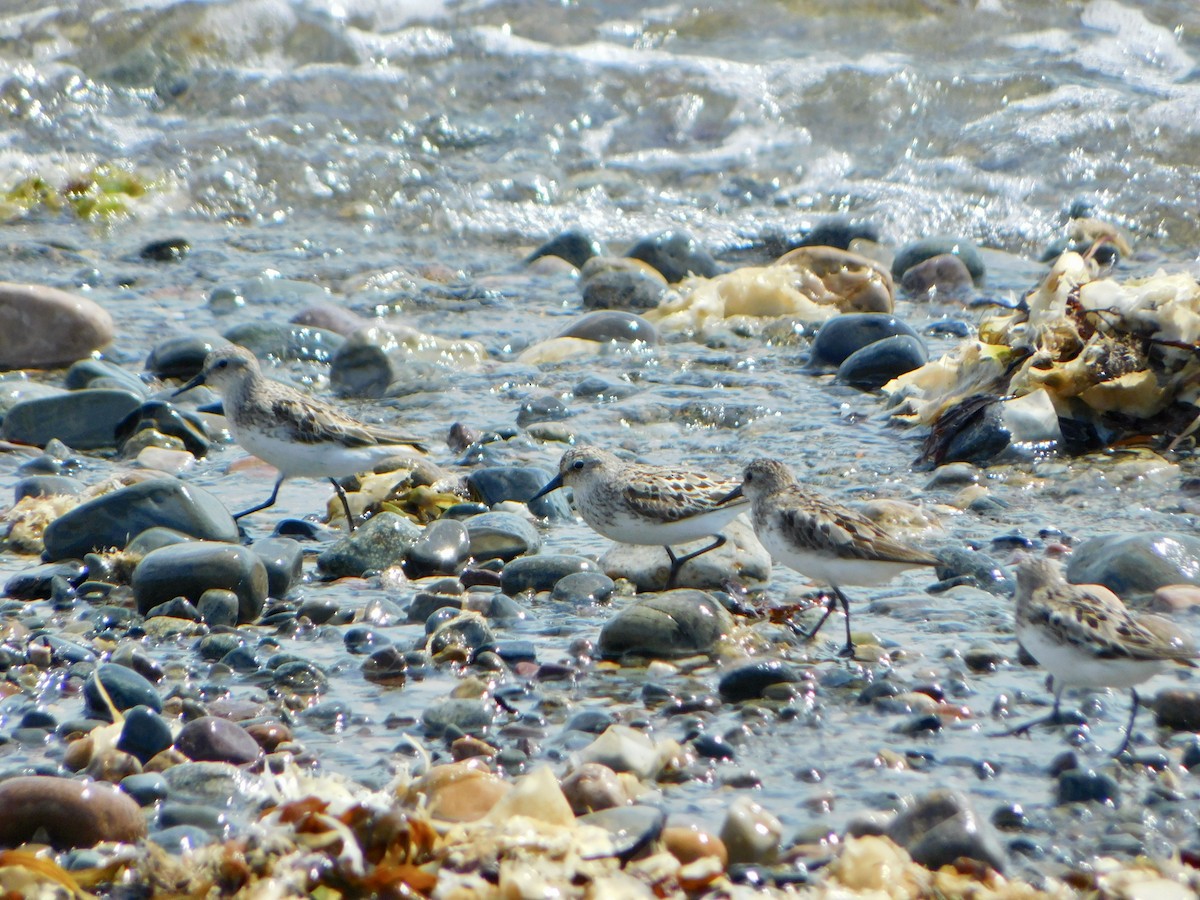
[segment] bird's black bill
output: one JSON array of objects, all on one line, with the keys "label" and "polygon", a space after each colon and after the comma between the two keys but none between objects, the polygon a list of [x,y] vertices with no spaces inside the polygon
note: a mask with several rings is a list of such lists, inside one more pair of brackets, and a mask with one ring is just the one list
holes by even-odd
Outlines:
[{"label": "bird's black bill", "polygon": [[556,476],[532,497],[527,502],[531,502],[545,496],[545,495],[563,487],[563,483],[561,475]]},{"label": "bird's black bill", "polygon": [[172,397],[178,396],[192,389],[205,383],[205,375],[202,371],[181,387],[172,393]]},{"label": "bird's black bill", "polygon": [[735,499],[740,498],[744,496],[742,486],[740,485],[726,495],[717,500],[715,505],[720,506],[724,505]]}]

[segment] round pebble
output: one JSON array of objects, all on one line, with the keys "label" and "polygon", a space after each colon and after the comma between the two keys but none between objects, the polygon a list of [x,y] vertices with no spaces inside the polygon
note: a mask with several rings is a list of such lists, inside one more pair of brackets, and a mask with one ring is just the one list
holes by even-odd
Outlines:
[{"label": "round pebble", "polygon": [[93,846],[103,841],[134,842],[146,834],[146,826],[142,811],[134,800],[111,785],[50,776],[19,776],[0,782],[0,808],[5,812],[0,818],[0,846],[15,847],[32,840],[41,831],[50,844],[59,849]]}]

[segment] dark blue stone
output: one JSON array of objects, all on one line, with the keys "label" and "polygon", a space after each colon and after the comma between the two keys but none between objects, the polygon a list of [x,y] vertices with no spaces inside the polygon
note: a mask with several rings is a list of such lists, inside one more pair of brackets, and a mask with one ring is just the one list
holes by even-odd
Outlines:
[{"label": "dark blue stone", "polygon": [[106,663],[98,666],[85,682],[83,688],[86,712],[90,716],[111,722],[113,718],[108,704],[101,693],[101,684],[113,706],[119,711],[123,712],[137,706],[146,706],[156,712],[162,712],[162,701],[154,685],[135,671],[120,665]]},{"label": "dark blue stone", "polygon": [[169,787],[165,779],[160,773],[152,772],[132,775],[126,777],[120,782],[119,787],[128,794],[141,806],[149,806],[156,802],[163,800],[169,795]]},{"label": "dark blue stone", "polygon": [[116,748],[132,755],[144,764],[151,758],[172,745],[173,737],[169,726],[165,719],[155,711],[145,706],[139,706],[127,711]]}]

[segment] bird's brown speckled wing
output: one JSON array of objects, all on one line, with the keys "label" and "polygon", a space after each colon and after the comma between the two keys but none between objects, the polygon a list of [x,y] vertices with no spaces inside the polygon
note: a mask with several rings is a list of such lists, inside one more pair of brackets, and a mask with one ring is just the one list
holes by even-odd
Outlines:
[{"label": "bird's brown speckled wing", "polygon": [[1033,623],[1046,624],[1080,649],[1088,650],[1100,659],[1172,660],[1186,664],[1197,657],[1197,651],[1168,621],[1152,616],[1138,617],[1129,612],[1124,606],[1083,586],[1067,585],[1036,591],[1027,614]]},{"label": "bird's brown speckled wing", "polygon": [[266,407],[270,412],[274,426],[281,430],[288,429],[290,438],[301,443],[312,444],[333,441],[341,442],[348,447],[359,447],[383,444],[407,444],[419,449],[424,449],[416,440],[369,427],[325,403],[312,398],[304,398],[283,393],[271,397]]},{"label": "bird's brown speckled wing", "polygon": [[[716,508],[717,501],[729,494],[740,482],[736,480],[715,478],[701,472],[686,470],[632,470],[626,485],[622,489],[622,495],[630,510],[647,518],[668,522],[680,521]],[[743,501],[729,506],[745,506]]]},{"label": "bird's brown speckled wing", "polygon": [[902,543],[892,537],[871,520],[853,510],[828,502],[814,494],[793,490],[781,494],[775,511],[781,530],[790,536],[794,544],[844,559],[903,563],[911,565],[937,565],[940,561],[930,554]]}]

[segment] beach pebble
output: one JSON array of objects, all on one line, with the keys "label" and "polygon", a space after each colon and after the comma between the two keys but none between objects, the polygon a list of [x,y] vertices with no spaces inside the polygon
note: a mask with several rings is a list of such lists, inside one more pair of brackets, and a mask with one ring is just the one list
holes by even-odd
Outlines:
[{"label": "beach pebble", "polygon": [[69,476],[59,475],[30,475],[19,480],[14,488],[14,503],[18,502],[25,497],[38,498],[52,496],[78,496],[84,489],[83,483],[77,479]]},{"label": "beach pebble", "polygon": [[123,390],[145,397],[147,393],[147,386],[137,375],[107,360],[87,358],[77,361],[69,367],[63,377],[62,385],[69,391],[78,391],[89,388]]},{"label": "beach pebble", "polygon": [[344,336],[335,332],[309,326],[259,320],[240,324],[227,330],[223,336],[228,342],[247,348],[259,359],[298,360],[328,363],[345,340]]},{"label": "beach pebble", "polygon": [[568,774],[561,782],[561,789],[576,816],[627,804],[631,801],[628,792],[616,773],[609,767],[597,762],[589,762],[581,765]]},{"label": "beach pebble", "polygon": [[468,517],[463,522],[470,540],[470,555],[480,562],[492,559],[507,561],[523,555],[536,553],[540,549],[541,539],[535,526],[526,519],[511,513],[501,512],[488,512]]},{"label": "beach pebble", "polygon": [[612,839],[612,853],[622,862],[630,860],[648,847],[661,836],[666,820],[666,813],[657,807],[639,804],[628,806],[619,806],[601,810],[581,816],[576,820],[578,824],[601,828],[609,832]]},{"label": "beach pebble", "polygon": [[465,734],[483,739],[494,722],[494,712],[492,707],[477,699],[455,698],[446,698],[432,702],[422,713],[421,722],[427,734],[432,737],[449,736],[454,739]]},{"label": "beach pebble", "polygon": [[656,345],[660,339],[656,327],[640,316],[630,312],[619,310],[604,309],[592,312],[575,319],[559,332],[558,338],[574,338],[602,343],[613,341],[620,343],[642,342]]},{"label": "beach pebble", "polygon": [[476,368],[488,355],[479,342],[468,340],[446,340],[418,332],[410,327],[394,323],[372,325],[348,335],[330,362],[330,384],[338,395],[356,397],[382,397],[396,384],[427,391],[434,373],[447,370],[464,371]]},{"label": "beach pebble", "polygon": [[[490,506],[505,501],[527,502],[555,477],[553,473],[541,467],[527,466],[482,467],[468,473],[466,483],[471,496]],[[528,504],[530,511],[537,516],[554,520],[565,520],[570,518],[570,511],[561,491],[555,491]]]},{"label": "beach pebble", "polygon": [[836,378],[838,382],[866,390],[876,390],[898,376],[924,365],[929,359],[923,342],[919,338],[907,335],[897,335],[873,343],[851,354],[838,368]]},{"label": "beach pebble", "polygon": [[6,596],[20,600],[46,599],[51,597],[55,588],[55,579],[60,579],[73,586],[78,586],[88,576],[88,568],[77,560],[69,560],[37,566],[14,575],[5,583],[4,592]]},{"label": "beach pebble", "polygon": [[901,281],[902,288],[911,295],[926,295],[940,298],[967,296],[974,288],[974,279],[966,265],[958,255],[950,253],[934,256],[909,267],[903,274]]},{"label": "beach pebble", "polygon": [[0,819],[0,846],[12,848],[31,840],[43,829],[49,843],[59,849],[93,846],[101,841],[134,842],[145,835],[146,827],[142,811],[134,800],[111,785],[51,776],[19,776],[0,782],[0,807],[5,813]]},{"label": "beach pebble", "polygon": [[175,739],[175,747],[191,760],[201,762],[222,762],[238,765],[254,762],[262,753],[260,746],[246,730],[237,724],[226,719],[212,716],[203,716],[186,723]]},{"label": "beach pebble", "polygon": [[470,539],[466,528],[461,522],[443,518],[430,523],[424,530],[420,538],[409,548],[406,560],[406,569],[411,577],[417,578],[437,574],[455,574],[470,555]]},{"label": "beach pebble", "polygon": [[125,712],[124,720],[116,748],[137,758],[143,765],[156,755],[172,745],[173,737],[170,726],[160,713],[148,706],[135,706]]},{"label": "beach pebble", "polygon": [[599,573],[599,565],[592,560],[582,556],[567,554],[539,554],[511,560],[504,568],[502,574],[501,589],[507,595],[514,596],[524,591],[550,591],[564,577],[579,573]]},{"label": "beach pebble", "polygon": [[469,661],[481,649],[494,644],[495,638],[488,624],[479,614],[471,612],[462,612],[438,623],[429,636],[427,644],[430,655],[437,660],[455,658],[461,661]]},{"label": "beach pebble", "polygon": [[45,368],[68,365],[109,344],[114,336],[113,320],[107,311],[89,299],[46,286],[0,282],[0,369]]},{"label": "beach pebble", "polygon": [[1116,781],[1108,775],[1089,769],[1074,768],[1065,770],[1058,774],[1056,800],[1059,805],[1078,802],[1095,802],[1115,806],[1120,806],[1120,790]]},{"label": "beach pebble", "polygon": [[230,590],[218,588],[210,588],[203,592],[196,604],[197,611],[202,621],[210,627],[234,627],[238,624],[240,604],[237,594]]},{"label": "beach pebble", "polygon": [[591,258],[602,255],[603,249],[599,242],[589,234],[581,229],[570,229],[556,235],[534,250],[525,260],[526,265],[547,256],[554,256],[565,260],[577,268],[582,268]]},{"label": "beach pebble", "polygon": [[1161,727],[1179,731],[1200,733],[1200,692],[1181,688],[1169,688],[1159,692],[1153,700],[1152,707],[1154,711],[1156,724]]},{"label": "beach pebble", "polygon": [[97,666],[84,682],[82,690],[86,714],[90,717],[107,722],[114,721],[112,708],[121,713],[142,705],[155,713],[162,713],[163,702],[155,685],[133,670],[124,666],[110,663],[104,663]]},{"label": "beach pebble", "polygon": [[1155,591],[1151,606],[1154,611],[1172,613],[1183,612],[1200,607],[1200,586],[1194,585],[1182,585],[1175,584],[1161,586]]},{"label": "beach pebble", "polygon": [[202,540],[232,542],[238,539],[237,526],[227,509],[210,492],[171,478],[154,478],[99,496],[69,511],[47,526],[44,537],[46,554],[49,559],[81,558],[87,553],[125,546],[132,537],[153,526],[164,526]]},{"label": "beach pebble", "polygon": [[795,668],[780,660],[774,659],[755,659],[726,671],[721,677],[718,686],[719,695],[727,702],[738,702],[761,697],[766,689],[772,685],[799,682],[803,680],[800,674]]},{"label": "beach pebble", "polygon": [[687,232],[666,231],[656,235],[640,239],[625,256],[645,262],[661,273],[668,282],[676,283],[691,275],[710,278],[720,273],[721,268],[712,255]]},{"label": "beach pebble", "polygon": [[116,440],[124,455],[128,457],[133,455],[127,445],[145,431],[169,438],[174,438],[191,454],[197,457],[206,456],[211,446],[203,420],[196,413],[182,410],[172,404],[159,400],[151,400],[141,404],[116,424]]},{"label": "beach pebble", "polygon": [[254,621],[262,611],[268,588],[267,572],[262,560],[250,549],[241,545],[204,541],[194,541],[162,547],[147,554],[135,568],[131,582],[138,608],[143,614],[150,609],[175,597],[183,596],[194,603],[208,590],[215,588],[229,590],[236,594],[239,603],[238,622]]},{"label": "beach pebble", "polygon": [[776,857],[781,839],[783,827],[779,819],[759,804],[745,796],[737,796],[729,804],[725,819],[720,830],[719,837],[727,850],[729,863],[771,863]]},{"label": "beach pebble", "polygon": [[290,317],[289,322],[293,324],[312,328],[344,336],[370,324],[369,320],[349,309],[334,303],[318,302],[303,309]]},{"label": "beach pebble", "polygon": [[989,824],[978,816],[966,795],[957,791],[941,789],[920,796],[897,816],[888,829],[887,836],[907,850],[915,862],[935,871],[961,857],[984,863],[999,873],[1005,869],[1004,853]]},{"label": "beach pebble", "polygon": [[419,801],[432,819],[450,822],[466,822],[478,820],[488,813],[512,788],[511,784],[488,771],[484,762],[476,757],[459,762],[435,766],[408,786],[408,794],[412,801]]},{"label": "beach pebble", "polygon": [[[590,265],[585,268],[580,286],[583,309],[636,311],[656,308],[667,291],[667,281],[659,272],[641,264],[620,266],[608,258],[605,265]],[[624,263],[636,263],[632,259]]]},{"label": "beach pebble", "polygon": [[[675,586],[711,590],[723,589],[726,582],[732,578],[748,585],[761,585],[769,581],[772,565],[770,556],[757,537],[745,516],[739,516],[723,529],[726,543],[685,563],[676,574]],[[662,590],[665,586],[671,564],[664,548],[656,546],[616,544],[599,559],[600,568],[611,578],[629,580],[641,591]],[[708,537],[696,542],[672,547],[677,557],[711,544],[713,539]]]},{"label": "beach pebble", "polygon": [[650,737],[644,733],[624,725],[615,724],[608,727],[592,742],[578,751],[577,757],[580,765],[600,764],[617,773],[631,773],[643,781],[654,777],[662,767],[663,761],[658,747]]},{"label": "beach pebble", "polygon": [[951,237],[931,237],[905,245],[896,252],[892,265],[892,275],[903,283],[904,276],[911,268],[929,259],[946,254],[957,256],[961,261],[976,284],[983,280],[985,267],[982,256],[972,241]]},{"label": "beach pebble", "polygon": [[293,538],[274,536],[257,540],[249,546],[265,566],[268,582],[268,596],[275,598],[284,598],[292,588],[300,583],[303,573],[303,546]]},{"label": "beach pebble", "polygon": [[822,324],[812,343],[809,368],[817,369],[838,368],[849,357],[861,349],[882,340],[897,336],[907,336],[918,340],[916,332],[905,322],[890,314],[878,313],[853,313],[835,316]]},{"label": "beach pebble", "polygon": [[697,590],[676,590],[640,599],[623,608],[602,627],[598,644],[600,655],[610,659],[630,655],[642,656],[658,659],[669,659],[713,651],[719,640],[729,633],[733,626],[732,617],[713,596]]},{"label": "beach pebble", "polygon": [[556,602],[565,602],[580,605],[606,602],[611,598],[615,588],[615,583],[610,577],[598,571],[584,571],[566,575],[556,582],[551,591],[550,600]]},{"label": "beach pebble", "polygon": [[37,446],[44,446],[55,438],[76,449],[85,450],[111,448],[117,446],[116,427],[119,422],[140,406],[142,399],[139,394],[123,389],[100,388],[79,390],[52,396],[22,401],[7,411],[0,432],[5,440]]},{"label": "beach pebble", "polygon": [[122,779],[119,785],[120,789],[134,799],[141,807],[147,807],[165,799],[169,794],[169,788],[161,773],[155,772],[129,775]]},{"label": "beach pebble", "polygon": [[379,571],[401,564],[412,547],[422,536],[422,529],[406,517],[395,513],[384,511],[374,516],[352,533],[341,538],[332,546],[323,551],[317,558],[318,568],[327,575],[358,577],[369,571]]},{"label": "beach pebble", "polygon": [[184,335],[166,339],[155,344],[148,355],[144,365],[145,370],[158,379],[176,378],[187,380],[199,373],[208,354],[218,347],[226,345],[227,341],[217,338],[198,335]]},{"label": "beach pebble", "polygon": [[851,243],[858,240],[879,243],[880,233],[878,226],[873,223],[853,220],[843,216],[832,216],[818,222],[800,236],[792,241],[789,248],[815,246],[832,247],[843,250],[849,250]]},{"label": "beach pebble", "polygon": [[1102,535],[1081,542],[1071,556],[1066,569],[1067,580],[1076,584],[1102,584],[1126,600],[1132,595],[1154,593],[1160,586],[1181,584],[1200,586],[1200,538],[1184,532],[1150,532]]},{"label": "beach pebble", "polygon": [[723,868],[728,862],[728,850],[717,836],[698,827],[692,826],[668,825],[663,831],[662,838],[665,849],[684,865],[706,857],[715,857]]}]

